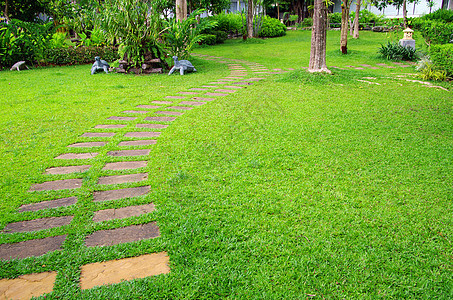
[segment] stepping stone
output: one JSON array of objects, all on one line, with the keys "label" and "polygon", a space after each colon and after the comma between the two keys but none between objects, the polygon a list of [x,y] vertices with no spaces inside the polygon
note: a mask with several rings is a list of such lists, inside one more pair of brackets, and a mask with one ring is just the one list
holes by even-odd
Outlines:
[{"label": "stepping stone", "polygon": [[246,87],[238,86],[224,86],[227,88],[240,89],[244,88]]},{"label": "stepping stone", "polygon": [[150,131],[152,132],[131,132],[125,133],[124,137],[142,138],[155,137],[156,137],[160,136],[161,132],[154,132]]},{"label": "stepping stone", "polygon": [[159,104],[171,104],[174,102],[170,101],[152,101],[152,103]]},{"label": "stepping stone", "polygon": [[119,162],[107,163],[102,170],[120,170],[133,169],[142,168],[147,166],[147,161],[128,161],[126,162]]},{"label": "stepping stone", "polygon": [[242,77],[227,77],[225,78],[232,79],[242,79]]},{"label": "stepping stone", "polygon": [[125,281],[163,274],[166,274],[170,272],[169,263],[169,258],[166,252],[160,252],[134,257],[88,264],[81,267],[81,271],[80,286],[82,290],[90,289],[96,286],[115,284]]},{"label": "stepping stone", "polygon": [[236,82],[232,84],[239,85],[253,85],[253,82]]},{"label": "stepping stone", "polygon": [[164,122],[171,122],[175,120],[177,118],[175,117],[147,117],[143,120],[149,121]]},{"label": "stepping stone", "polygon": [[152,145],[157,143],[157,140],[139,140],[135,141],[124,141],[119,143],[118,146],[143,146]]},{"label": "stepping stone", "polygon": [[149,155],[150,150],[148,149],[144,149],[142,150],[128,150],[112,151],[108,152],[107,155],[116,157],[121,156],[144,156]]},{"label": "stepping stone", "polygon": [[83,142],[81,143],[75,143],[68,146],[66,147],[100,147],[104,146],[107,142]]},{"label": "stepping stone", "polygon": [[108,230],[97,231],[90,235],[85,239],[85,243],[87,247],[102,246],[110,246],[122,243],[127,243],[132,242],[159,237],[160,235],[159,229],[155,222],[151,222],[144,224],[136,225]]},{"label": "stepping stone", "polygon": [[45,201],[37,203],[28,204],[20,206],[18,212],[38,211],[39,210],[52,208],[56,208],[69,206],[75,204],[77,201],[77,197],[70,197],[66,198],[63,198],[49,201]]},{"label": "stepping stone", "polygon": [[180,96],[167,96],[164,98],[175,99],[183,99],[186,97]]},{"label": "stepping stone", "polygon": [[237,90],[220,89],[216,89],[218,90],[214,90],[217,92],[230,93],[238,92],[237,91]]},{"label": "stepping stone", "polygon": [[80,188],[82,184],[82,179],[68,179],[64,180],[61,180],[46,182],[39,184],[32,185],[32,186],[29,191],[37,191],[50,190],[54,190],[73,189]]},{"label": "stepping stone", "polygon": [[201,91],[205,91],[209,89],[205,88],[191,88],[190,90]]},{"label": "stepping stone", "polygon": [[67,235],[62,235],[60,236],[50,237],[42,239],[24,241],[22,242],[11,244],[4,244],[0,245],[0,260],[6,260],[16,258],[20,259],[32,256],[40,256],[51,251],[60,250],[61,246],[65,239]]},{"label": "stepping stone", "polygon": [[160,108],[160,106],[152,105],[139,105],[135,107],[139,108],[152,109]]},{"label": "stepping stone", "polygon": [[384,63],[378,63],[375,65],[382,66],[386,67],[387,65]]},{"label": "stepping stone", "polygon": [[189,110],[193,109],[193,107],[179,106],[171,106],[167,108],[171,109],[184,110]]},{"label": "stepping stone", "polygon": [[380,68],[377,67],[370,67],[370,69],[374,69],[375,70]]},{"label": "stepping stone", "polygon": [[136,117],[124,117],[112,116],[106,119],[113,120],[118,120],[131,121],[136,119]]},{"label": "stepping stone", "polygon": [[218,88],[218,86],[204,85],[203,86],[203,87],[210,88]]},{"label": "stepping stone", "polygon": [[360,64],[361,66],[366,67],[371,67],[371,65],[365,64]]},{"label": "stepping stone", "polygon": [[127,111],[122,111],[122,113],[138,114],[145,114],[150,112],[148,111],[132,110],[125,110]]},{"label": "stepping stone", "polygon": [[74,216],[64,216],[62,217],[54,217],[38,219],[26,221],[11,223],[7,224],[7,225],[2,232],[5,233],[28,232],[41,230],[59,227],[70,224]]},{"label": "stepping stone", "polygon": [[97,125],[93,128],[102,129],[110,129],[123,128],[127,126],[128,125],[118,124],[114,124],[108,125],[110,124],[107,124],[103,125]]},{"label": "stepping stone", "polygon": [[344,66],[346,67],[355,68],[355,66],[349,65]]},{"label": "stepping stone", "polygon": [[211,82],[210,84],[220,85],[224,84],[228,84],[228,82],[222,82],[218,81],[220,82]]},{"label": "stepping stone", "polygon": [[121,208],[101,210],[96,212],[93,219],[94,222],[100,222],[115,219],[121,219],[130,217],[134,216],[138,216],[149,213],[155,210],[155,207],[153,203],[141,205],[134,206],[130,206]]},{"label": "stepping stone", "polygon": [[364,68],[362,67],[357,67],[353,69],[360,70],[364,70]]},{"label": "stepping stone", "polygon": [[150,189],[150,186],[140,186],[142,187],[138,187],[122,189],[103,191],[97,191],[93,192],[94,203],[95,202],[113,200],[119,200],[117,199],[136,197],[144,195],[148,193]]},{"label": "stepping stone", "polygon": [[45,174],[55,175],[60,174],[67,174],[79,172],[84,172],[88,170],[91,166],[92,165],[82,165],[78,166],[71,166],[57,167],[47,168]]},{"label": "stepping stone", "polygon": [[180,104],[185,105],[202,106],[200,105],[206,104],[206,102],[202,102],[190,101],[182,101],[184,102],[180,102]]},{"label": "stepping stone", "polygon": [[91,152],[89,153],[68,153],[57,156],[55,159],[91,159],[97,156],[99,154],[95,152]]},{"label": "stepping stone", "polygon": [[38,297],[44,294],[52,292],[55,281],[56,280],[57,272],[51,271],[53,272],[34,273],[20,276],[14,279],[0,279],[0,294],[3,299],[29,299],[33,297]]},{"label": "stepping stone", "polygon": [[136,174],[118,175],[112,176],[100,177],[98,181],[98,184],[102,185],[121,184],[123,183],[138,182],[148,179],[148,173],[138,173],[140,174]]},{"label": "stepping stone", "polygon": [[117,133],[107,132],[100,132],[102,133],[96,132],[89,132],[81,135],[81,137],[112,137]]},{"label": "stepping stone", "polygon": [[184,114],[182,112],[166,111],[157,111],[154,113],[158,114],[173,115],[180,115]]},{"label": "stepping stone", "polygon": [[211,96],[226,96],[230,94],[220,93],[207,93],[204,95]]},{"label": "stepping stone", "polygon": [[223,78],[222,77],[221,81],[234,81],[237,79]]},{"label": "stepping stone", "polygon": [[147,124],[136,124],[136,128],[143,128],[160,129],[164,129],[168,127],[170,125],[156,124],[151,124],[145,123]]},{"label": "stepping stone", "polygon": [[243,80],[244,81],[260,81],[266,79],[264,78],[252,78],[254,77]]},{"label": "stepping stone", "polygon": [[211,101],[215,100],[215,98],[211,98],[199,97],[195,97],[191,98],[194,100],[205,101]]}]

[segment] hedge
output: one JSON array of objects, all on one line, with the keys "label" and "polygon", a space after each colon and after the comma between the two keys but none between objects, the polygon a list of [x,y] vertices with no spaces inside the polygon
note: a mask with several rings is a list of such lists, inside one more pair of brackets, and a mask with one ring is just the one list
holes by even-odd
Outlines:
[{"label": "hedge", "polygon": [[109,62],[119,59],[118,49],[114,47],[72,47],[68,48],[45,49],[45,64],[53,65],[67,65],[86,64],[93,63],[96,56],[102,57],[100,58]]},{"label": "hedge", "polygon": [[435,67],[443,71],[447,71],[447,76],[452,77],[453,77],[453,44],[447,44],[443,45],[431,45],[429,52],[430,53],[430,57]]},{"label": "hedge", "polygon": [[262,22],[261,29],[258,35],[261,37],[277,37],[286,35],[286,25],[282,24],[278,19],[272,18],[266,15],[262,18]]}]

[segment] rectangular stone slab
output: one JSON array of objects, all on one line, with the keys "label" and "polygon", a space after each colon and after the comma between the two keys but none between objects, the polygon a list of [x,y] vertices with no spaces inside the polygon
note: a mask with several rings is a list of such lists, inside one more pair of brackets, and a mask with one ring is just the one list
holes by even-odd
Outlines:
[{"label": "rectangular stone slab", "polygon": [[138,241],[146,239],[155,238],[160,236],[159,229],[155,222],[152,222],[144,224],[136,225],[108,230],[97,231],[90,235],[86,237],[85,241],[86,247],[103,246],[110,246],[122,243],[126,243]]},{"label": "rectangular stone slab", "polygon": [[112,137],[117,133],[109,132],[89,132],[81,135],[81,137]]},{"label": "rectangular stone slab", "polygon": [[98,180],[98,184],[104,185],[117,184],[133,182],[139,182],[148,179],[148,173],[138,173],[140,174],[136,174],[118,175],[112,176],[100,177]]},{"label": "rectangular stone slab", "polygon": [[122,113],[137,114],[144,114],[149,113],[149,111],[133,110],[125,110],[127,111],[122,111]]},{"label": "rectangular stone slab", "polygon": [[82,142],[80,143],[76,143],[66,146],[69,147],[101,147],[108,143],[106,142]]},{"label": "rectangular stone slab", "polygon": [[150,150],[148,149],[145,149],[141,150],[125,150],[111,151],[107,153],[107,155],[112,156],[142,156],[149,155]]},{"label": "rectangular stone slab", "polygon": [[218,92],[229,93],[234,93],[238,91],[236,90],[221,89],[217,89],[214,91]]},{"label": "rectangular stone slab", "polygon": [[90,289],[96,286],[115,284],[125,281],[159,275],[160,274],[166,274],[170,272],[169,263],[169,258],[166,252],[161,252],[159,253],[148,254],[140,256],[109,261],[99,262],[85,265],[81,267],[81,271],[80,286],[82,290]]},{"label": "rectangular stone slab", "polygon": [[147,161],[128,161],[126,162],[119,162],[107,163],[102,170],[120,170],[133,169],[142,168],[147,166]]},{"label": "rectangular stone slab", "polygon": [[55,159],[89,159],[93,158],[99,154],[95,152],[91,152],[89,153],[68,153],[57,156]]},{"label": "rectangular stone slab", "polygon": [[193,107],[179,106],[171,106],[167,108],[172,109],[185,110],[189,110],[193,109]]},{"label": "rectangular stone slab", "polygon": [[194,100],[201,101],[212,101],[216,99],[214,98],[198,97],[193,97],[192,99]]},{"label": "rectangular stone slab", "polygon": [[118,144],[118,146],[122,146],[120,147],[127,146],[141,146],[152,145],[157,143],[157,140],[136,140],[134,141],[123,141]]},{"label": "rectangular stone slab", "polygon": [[48,272],[29,274],[23,275],[18,277],[14,279],[0,279],[0,295],[1,299],[28,299],[52,292],[55,281],[56,280],[57,272],[53,271],[52,272]]},{"label": "rectangular stone slab", "polygon": [[0,260],[8,260],[14,258],[20,259],[33,256],[40,256],[51,251],[60,250],[61,246],[65,239],[67,235],[62,235],[60,236],[50,237],[42,239],[30,240],[12,244],[0,244]]},{"label": "rectangular stone slab", "polygon": [[171,104],[174,102],[170,101],[153,101],[150,103],[161,104]]},{"label": "rectangular stone slab", "polygon": [[150,189],[150,186],[140,186],[142,187],[138,187],[122,189],[103,191],[95,191],[93,194],[94,202],[102,201],[115,200],[126,198],[136,197],[144,195],[148,193]]},{"label": "rectangular stone slab", "polygon": [[159,107],[161,106],[151,105],[139,105],[135,107],[139,108],[152,109],[160,108]]},{"label": "rectangular stone slab", "polygon": [[102,129],[112,129],[123,128],[127,126],[128,125],[120,124],[100,124],[102,125],[97,125],[93,128]]},{"label": "rectangular stone slab", "polygon": [[136,117],[122,117],[116,116],[112,116],[106,119],[113,120],[118,120],[131,121],[137,119]]},{"label": "rectangular stone slab", "polygon": [[93,219],[94,222],[98,222],[110,220],[115,219],[121,219],[140,215],[149,213],[155,210],[155,207],[153,203],[147,204],[134,206],[122,207],[124,208],[110,209],[102,210],[95,212]]},{"label": "rectangular stone slab", "polygon": [[225,86],[225,88],[240,89],[244,88],[246,87],[238,86]]},{"label": "rectangular stone slab", "polygon": [[47,229],[64,226],[70,224],[74,216],[63,216],[61,217],[54,217],[37,219],[26,221],[16,222],[7,224],[3,231],[5,233],[27,232],[36,231]]},{"label": "rectangular stone slab", "polygon": [[44,209],[63,207],[69,206],[75,204],[77,201],[77,197],[67,197],[69,198],[64,198],[36,203],[28,204],[20,206],[18,212],[36,211]]},{"label": "rectangular stone slab", "polygon": [[171,115],[180,115],[184,114],[182,112],[166,111],[157,111],[154,113],[158,114]]},{"label": "rectangular stone slab", "polygon": [[182,101],[184,102],[179,103],[183,105],[187,105],[200,106],[206,104],[206,102],[202,102],[190,101]]},{"label": "rectangular stone slab", "polygon": [[155,132],[149,131],[151,132],[128,132],[124,134],[124,137],[143,138],[154,137],[156,137],[160,136],[161,132]]},{"label": "rectangular stone slab", "polygon": [[177,118],[175,117],[146,117],[145,120],[148,121],[165,122],[171,122],[175,120]]},{"label": "rectangular stone slab", "polygon": [[239,85],[251,85],[254,83],[252,82],[236,82],[232,84]]},{"label": "rectangular stone slab", "polygon": [[50,190],[54,190],[73,189],[80,188],[82,184],[82,179],[68,179],[64,180],[61,180],[46,182],[39,184],[32,185],[32,186],[29,191],[37,191]]},{"label": "rectangular stone slab", "polygon": [[146,128],[159,129],[163,129],[168,127],[170,125],[157,124],[153,124],[148,123],[144,124],[136,124],[136,128]]},{"label": "rectangular stone slab", "polygon": [[54,167],[46,169],[45,175],[46,174],[50,174],[54,175],[59,174],[67,174],[79,172],[84,172],[88,170],[91,166],[92,165],[83,165],[79,166],[72,166]]}]

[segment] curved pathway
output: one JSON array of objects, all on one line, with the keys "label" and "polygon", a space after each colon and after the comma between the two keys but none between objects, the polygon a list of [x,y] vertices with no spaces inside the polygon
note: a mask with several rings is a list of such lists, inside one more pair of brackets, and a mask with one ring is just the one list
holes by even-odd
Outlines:
[{"label": "curved pathway", "polygon": [[[142,104],[106,118],[122,124],[98,124],[91,130],[81,135],[82,141],[67,146],[68,152],[55,157],[56,163],[64,161],[65,166],[49,167],[45,172],[45,177],[48,181],[35,184],[30,187],[29,193],[56,193],[62,190],[77,190],[85,184],[82,178],[51,180],[55,176],[69,174],[79,175],[93,167],[90,160],[103,152],[103,147],[110,143],[109,139],[117,135],[121,129],[132,129],[123,135],[124,140],[117,144],[117,150],[106,152],[102,169],[118,173],[124,170],[137,170],[137,173],[98,177],[96,187],[92,194],[92,202],[120,201],[126,198],[134,199],[145,196],[150,190],[150,186],[139,184],[148,179],[149,174],[143,171],[147,164],[146,156],[150,154],[150,147],[158,142],[158,138],[171,123],[187,111],[237,92],[263,79],[266,75],[284,72],[280,69],[270,70],[259,64],[238,60],[193,54],[200,58],[226,64],[230,71],[230,75],[189,90],[170,94],[163,99]],[[80,289],[89,289],[95,286],[118,283],[122,281],[162,274],[170,272],[168,255],[164,252],[160,252],[105,262],[88,264],[81,266]],[[34,274],[24,274],[14,279],[0,279],[0,299],[26,299],[52,292],[57,274],[56,270]],[[103,247],[149,239],[160,238],[159,227],[155,221],[107,230],[97,230],[85,236],[84,247]],[[58,235],[40,239],[32,239],[0,245],[0,260],[22,259],[44,255],[53,251],[63,251],[62,246],[68,237],[67,235]],[[74,216],[66,215],[47,218],[40,218],[7,224],[1,234],[27,233],[70,225]],[[93,223],[108,221],[150,214],[155,210],[153,202],[138,205],[94,211]],[[22,205],[16,213],[37,212],[46,209],[75,206],[79,205],[78,196],[59,198],[55,196],[53,200],[37,203]],[[115,189],[112,184],[138,183],[136,187]],[[110,157],[115,162],[108,162]]]}]

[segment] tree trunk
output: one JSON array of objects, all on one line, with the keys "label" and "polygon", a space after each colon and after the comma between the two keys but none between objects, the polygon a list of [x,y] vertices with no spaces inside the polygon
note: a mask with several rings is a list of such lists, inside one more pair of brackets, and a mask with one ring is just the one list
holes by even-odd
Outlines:
[{"label": "tree trunk", "polygon": [[361,5],[361,0],[357,0],[356,5],[356,9],[354,23],[354,28],[353,37],[354,39],[358,39],[359,37],[359,17]]},{"label": "tree trunk", "polygon": [[314,0],[313,26],[312,28],[311,45],[310,58],[308,72],[323,72],[332,73],[328,69],[326,65],[326,47],[327,25],[327,8],[324,0]]},{"label": "tree trunk", "polygon": [[5,3],[4,15],[8,23],[10,20],[8,14],[9,13],[8,10],[8,0],[6,0]]},{"label": "tree trunk", "polygon": [[253,0],[248,0],[248,4],[247,19],[247,37],[249,38],[253,38],[253,14],[254,9],[253,4]]},{"label": "tree trunk", "polygon": [[342,7],[341,29],[340,49],[343,54],[347,54],[347,38],[348,28],[349,10],[350,4],[349,0],[343,0]]},{"label": "tree trunk", "polygon": [[176,20],[180,21],[186,19],[187,17],[187,1],[185,0],[176,0],[176,5],[175,10],[176,16]]},{"label": "tree trunk", "polygon": [[403,0],[402,6],[403,12],[403,24],[404,28],[407,28],[407,7],[406,7],[407,5],[406,0]]}]

